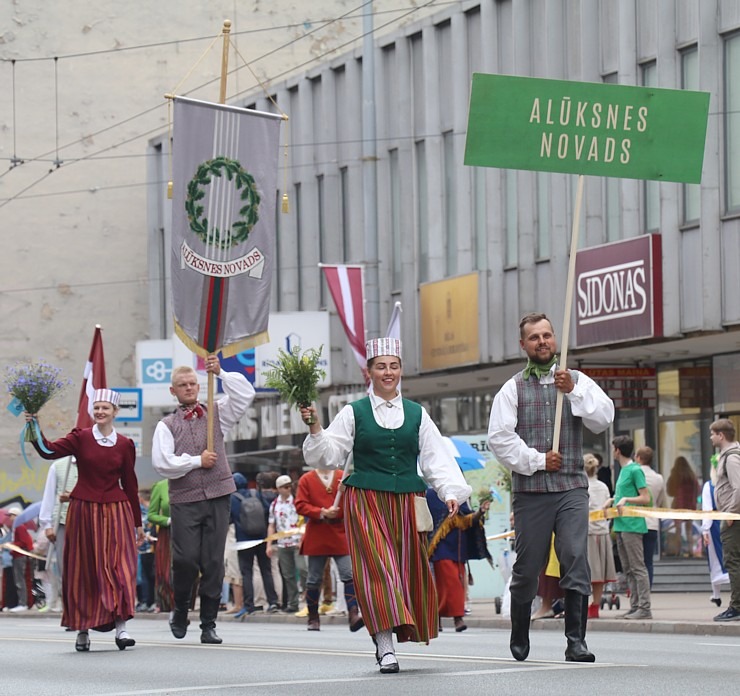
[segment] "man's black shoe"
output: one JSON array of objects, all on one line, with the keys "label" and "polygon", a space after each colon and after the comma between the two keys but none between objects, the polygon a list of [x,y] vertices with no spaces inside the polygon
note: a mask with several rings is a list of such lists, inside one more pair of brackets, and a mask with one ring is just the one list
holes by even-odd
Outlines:
[{"label": "man's black shoe", "polygon": [[715,616],[713,620],[718,622],[735,621],[740,620],[740,612],[731,606],[723,612],[716,616]]},{"label": "man's black shoe", "polygon": [[202,631],[200,641],[204,644],[221,644],[223,641],[216,633],[214,628],[209,628]]},{"label": "man's black shoe", "polygon": [[169,625],[172,633],[175,638],[180,639],[184,638],[187,632],[187,628],[190,623],[186,612],[179,612],[177,609],[171,612],[169,621]]},{"label": "man's black shoe", "polygon": [[511,626],[510,649],[513,657],[518,661],[524,661],[528,656],[530,650],[529,633],[529,629],[531,610],[531,602],[521,603],[512,600],[511,605]]}]

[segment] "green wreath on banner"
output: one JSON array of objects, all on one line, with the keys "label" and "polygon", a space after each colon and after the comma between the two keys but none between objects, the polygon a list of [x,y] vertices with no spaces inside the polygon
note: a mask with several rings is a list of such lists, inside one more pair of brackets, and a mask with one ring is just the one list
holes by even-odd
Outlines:
[{"label": "green wreath on banner", "polygon": [[[191,230],[208,246],[224,249],[230,246],[235,246],[247,240],[249,234],[259,219],[258,211],[261,199],[253,177],[237,161],[220,156],[201,163],[188,184],[185,206]],[[211,183],[213,178],[224,176],[233,182],[237,192],[240,192],[240,198],[247,203],[238,211],[241,219],[233,223],[229,229],[221,230],[215,226],[209,231],[208,220],[204,215],[204,206],[198,202],[205,198],[205,187]]]}]

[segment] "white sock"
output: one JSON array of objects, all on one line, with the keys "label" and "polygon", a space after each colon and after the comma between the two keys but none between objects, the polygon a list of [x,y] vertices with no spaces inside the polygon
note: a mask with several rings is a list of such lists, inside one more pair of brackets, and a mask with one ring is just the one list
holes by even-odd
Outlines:
[{"label": "white sock", "polygon": [[394,650],[392,636],[392,629],[378,632],[374,635],[378,649],[378,654],[381,658],[388,653],[394,655]]},{"label": "white sock", "polygon": [[126,621],[121,619],[116,619],[115,622],[116,637],[119,638],[125,633],[125,637],[129,637],[126,630]]}]

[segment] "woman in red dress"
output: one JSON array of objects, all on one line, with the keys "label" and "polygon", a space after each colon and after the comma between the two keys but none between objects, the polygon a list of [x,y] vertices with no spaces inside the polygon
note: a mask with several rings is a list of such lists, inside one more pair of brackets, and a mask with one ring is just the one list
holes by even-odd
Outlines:
[{"label": "woman in red dress", "polygon": [[[62,586],[63,608],[62,625],[78,631],[75,645],[76,651],[85,652],[90,648],[89,629],[101,631],[116,630],[115,643],[121,651],[136,644],[126,631],[126,621],[133,617],[136,604],[137,543],[142,543],[144,539],[138,495],[138,484],[135,472],[135,450],[133,442],[115,431],[113,422],[118,410],[120,395],[112,389],[95,390],[93,401],[93,427],[85,429],[74,428],[67,436],[51,442],[43,437],[44,449],[33,443],[41,457],[52,460],[71,455],[77,459],[78,481],[71,493],[67,519]],[[26,413],[27,421],[35,416]]]}]

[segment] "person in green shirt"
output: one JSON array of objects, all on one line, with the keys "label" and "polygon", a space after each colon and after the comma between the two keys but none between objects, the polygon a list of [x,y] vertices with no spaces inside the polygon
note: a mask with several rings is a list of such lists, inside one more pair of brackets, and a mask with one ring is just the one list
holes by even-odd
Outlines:
[{"label": "person in green shirt", "polygon": [[630,592],[631,609],[621,617],[627,619],[652,619],[649,576],[644,560],[643,537],[647,532],[647,525],[644,518],[623,516],[625,506],[650,505],[650,493],[647,487],[645,476],[639,464],[632,459],[634,443],[631,437],[624,435],[615,437],[612,441],[614,455],[620,466],[620,472],[616,483],[614,497],[607,501],[605,507],[617,506],[619,513],[619,517],[614,518],[613,529],[617,536],[617,549]]}]

